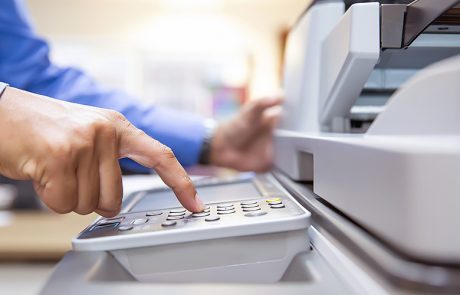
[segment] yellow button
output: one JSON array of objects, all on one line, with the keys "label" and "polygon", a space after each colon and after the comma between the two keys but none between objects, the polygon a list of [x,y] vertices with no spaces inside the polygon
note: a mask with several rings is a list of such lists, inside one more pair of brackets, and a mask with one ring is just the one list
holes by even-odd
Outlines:
[{"label": "yellow button", "polygon": [[270,198],[272,199],[268,199],[265,201],[269,203],[274,202],[280,202],[281,200],[281,198]]}]

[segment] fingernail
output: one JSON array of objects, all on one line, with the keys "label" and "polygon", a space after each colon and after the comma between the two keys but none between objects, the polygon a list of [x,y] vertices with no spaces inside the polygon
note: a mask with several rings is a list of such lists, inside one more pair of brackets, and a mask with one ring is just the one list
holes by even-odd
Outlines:
[{"label": "fingernail", "polygon": [[199,195],[195,195],[195,199],[197,206],[199,210],[197,211],[199,212],[203,211],[205,208],[205,206],[203,202],[198,196]]}]

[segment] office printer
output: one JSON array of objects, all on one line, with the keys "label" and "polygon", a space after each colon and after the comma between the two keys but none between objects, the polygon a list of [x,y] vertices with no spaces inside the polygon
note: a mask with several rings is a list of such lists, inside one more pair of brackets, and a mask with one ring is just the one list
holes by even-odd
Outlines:
[{"label": "office printer", "polygon": [[[309,18],[302,18],[290,36],[285,76],[286,105],[285,110],[289,115],[276,135],[276,165],[295,180],[313,180],[314,192],[333,206],[405,254],[418,259],[443,263],[460,263],[460,156],[460,117],[458,112],[460,105],[460,57],[454,57],[460,53],[459,17],[457,1],[439,1],[421,0],[407,4],[380,4],[376,2],[353,5],[343,15],[344,3],[326,2],[312,7]],[[357,124],[360,114],[365,116],[366,102],[368,110],[380,105],[381,111],[364,133],[362,127],[366,123]],[[313,25],[316,21],[321,23],[320,29]],[[390,96],[385,104],[380,101]],[[446,11],[446,16],[439,18]]]},{"label": "office printer", "polygon": [[[298,20],[288,36],[284,72],[285,100],[283,120],[275,135],[275,170],[268,176],[312,214],[312,224],[307,232],[312,247],[294,258],[279,281],[268,283],[259,279],[263,273],[247,274],[243,281],[229,282],[225,279],[205,280],[187,280],[141,283],[127,271],[130,263],[104,251],[72,251],[60,262],[41,294],[82,293],[117,294],[127,292],[150,294],[152,290],[174,293],[185,292],[190,294],[222,292],[245,294],[263,293],[322,294],[407,294],[433,292],[458,292],[460,288],[460,218],[458,213],[460,206],[460,143],[458,110],[460,105],[460,57],[460,26],[459,1],[445,0],[420,0],[416,1],[313,1]],[[136,253],[136,261],[142,261],[142,254],[153,267],[162,267],[149,257],[148,251]],[[263,246],[243,248],[246,255],[267,251]],[[225,191],[225,184],[216,179],[214,192]],[[87,228],[114,226],[102,220]],[[155,211],[159,205],[151,198],[147,209]],[[194,248],[199,246],[199,240],[194,240]],[[88,249],[94,244],[84,241]]]}]

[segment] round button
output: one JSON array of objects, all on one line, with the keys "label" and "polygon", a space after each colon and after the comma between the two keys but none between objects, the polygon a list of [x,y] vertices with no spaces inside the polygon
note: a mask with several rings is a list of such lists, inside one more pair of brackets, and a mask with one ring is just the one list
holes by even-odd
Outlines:
[{"label": "round button", "polygon": [[276,209],[285,208],[285,205],[283,204],[273,204],[275,205],[270,205],[271,208]]},{"label": "round button", "polygon": [[181,216],[185,215],[185,212],[181,213],[170,212],[169,215],[170,216]]},{"label": "round button", "polygon": [[179,220],[184,218],[184,216],[169,216],[168,215],[167,220]]},{"label": "round button", "polygon": [[186,211],[186,209],[180,208],[178,209],[174,209],[170,210],[170,213],[185,213]]},{"label": "round button", "polygon": [[256,204],[241,205],[241,206],[243,209],[248,208],[252,208],[260,206],[256,203]]},{"label": "round button", "polygon": [[205,221],[210,222],[216,221],[220,220],[220,217],[218,216],[209,216],[211,217],[207,217],[206,216]]},{"label": "round button", "polygon": [[210,215],[210,213],[206,212],[201,212],[197,213],[193,213],[192,216],[193,217],[205,217]]},{"label": "round button", "polygon": [[133,229],[133,226],[129,225],[124,225],[126,226],[121,226],[117,229],[120,231],[127,231]]},{"label": "round button", "polygon": [[262,209],[258,207],[253,207],[255,208],[244,208],[243,211],[244,212],[258,211]]},{"label": "round button", "polygon": [[275,205],[282,204],[282,201],[272,201],[267,203],[270,205]]},{"label": "round button", "polygon": [[163,227],[167,227],[176,225],[178,223],[175,221],[166,221],[161,224]]},{"label": "round button", "polygon": [[105,224],[109,224],[113,223],[120,222],[125,218],[123,217],[116,217],[114,218],[109,218],[102,220],[97,223],[100,225]]},{"label": "round button", "polygon": [[282,198],[269,198],[271,199],[267,199],[266,202],[270,203],[271,202],[283,201],[280,199]]},{"label": "round button", "polygon": [[163,212],[159,211],[155,211],[157,212],[148,212],[147,211],[146,216],[158,216],[163,214]]},{"label": "round button", "polygon": [[225,208],[217,208],[218,213],[219,212],[224,211],[228,211],[235,210],[235,208],[233,207],[227,207]]},{"label": "round button", "polygon": [[234,210],[231,210],[227,211],[219,211],[216,213],[222,215],[225,214],[231,214],[237,212]]},{"label": "round button", "polygon": [[257,201],[244,201],[240,203],[242,206],[249,205],[257,204]]},{"label": "round button", "polygon": [[132,222],[133,225],[137,225],[146,223],[148,220],[147,218],[139,218],[141,219],[136,219],[133,221]]},{"label": "round button", "polygon": [[249,212],[244,215],[248,217],[253,217],[262,216],[267,214],[267,212],[263,211],[256,211],[252,212]]},{"label": "round button", "polygon": [[217,205],[217,208],[221,208],[234,207],[234,205],[230,203],[225,203],[227,204],[221,204]]}]

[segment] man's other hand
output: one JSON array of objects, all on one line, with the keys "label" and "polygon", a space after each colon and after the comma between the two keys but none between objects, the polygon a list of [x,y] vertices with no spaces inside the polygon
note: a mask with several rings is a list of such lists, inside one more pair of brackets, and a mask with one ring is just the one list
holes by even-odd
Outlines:
[{"label": "man's other hand", "polygon": [[244,171],[253,171],[260,172],[267,171],[272,166],[273,150],[273,131],[280,117],[280,110],[281,98],[266,98],[252,101],[245,105],[239,113],[229,121],[220,125],[216,130],[213,138],[211,142],[211,150],[210,161],[212,165],[222,166]]},{"label": "man's other hand", "polygon": [[65,213],[72,211],[81,214],[87,214],[94,211],[106,217],[114,216],[120,211],[122,196],[122,185],[120,168],[118,162],[120,158],[128,157],[145,166],[155,169],[166,184],[171,187],[183,206],[191,211],[201,211],[203,206],[190,179],[169,148],[148,136],[143,132],[135,127],[118,112],[60,101],[22,91],[11,87],[6,89],[0,100],[0,174],[15,179],[31,179],[38,194],[46,205],[56,212]]}]

